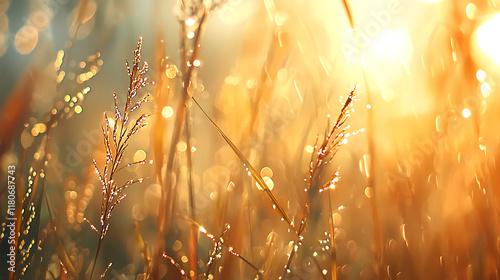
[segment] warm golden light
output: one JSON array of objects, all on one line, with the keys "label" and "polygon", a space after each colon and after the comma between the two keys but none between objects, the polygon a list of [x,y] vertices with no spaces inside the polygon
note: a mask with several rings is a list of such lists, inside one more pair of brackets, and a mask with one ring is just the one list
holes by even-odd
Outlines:
[{"label": "warm golden light", "polygon": [[486,74],[485,71],[484,71],[480,69],[476,72],[476,77],[479,82],[484,82],[486,78]]},{"label": "warm golden light", "polygon": [[185,152],[187,150],[187,146],[186,142],[179,142],[176,146],[178,151],[181,152]]},{"label": "warm golden light", "polygon": [[164,118],[169,119],[173,116],[174,112],[172,107],[168,106],[167,106],[163,108],[161,113]]},{"label": "warm golden light", "polygon": [[[271,178],[266,176],[267,177],[263,177],[264,181],[269,188],[269,189],[273,190],[274,186],[274,182]],[[263,189],[260,185],[260,184],[256,182],[256,185],[259,190],[263,190]]]},{"label": "warm golden light", "polygon": [[500,36],[498,36],[498,32],[500,29],[500,15],[497,15],[480,26],[477,30],[477,41],[479,48],[493,60],[498,63],[500,63]]},{"label": "warm golden light", "polygon": [[477,7],[477,6],[472,3],[469,3],[466,7],[466,14],[469,19],[474,19],[476,17]]},{"label": "warm golden light", "polygon": [[136,162],[142,161],[146,159],[146,152],[143,150],[139,150],[134,154],[133,161]]},{"label": "warm golden light", "polygon": [[371,39],[370,43],[367,47],[366,51],[361,62],[364,68],[370,71],[377,79],[382,86],[382,93],[386,101],[390,101],[394,99],[394,94],[391,88],[384,85],[401,78],[404,74],[409,72],[409,68],[408,64],[412,57],[414,48],[412,39],[410,37],[407,30],[401,29],[383,29],[375,37]]},{"label": "warm golden light", "polygon": [[307,153],[312,153],[314,151],[314,147],[310,145],[307,145],[305,149]]},{"label": "warm golden light", "polygon": [[462,114],[464,118],[469,118],[471,116],[471,112],[468,108],[464,108],[462,111]]},{"label": "warm golden light", "polygon": [[110,123],[110,127],[114,127],[115,126],[115,122],[113,118],[109,117],[107,118],[109,125]]},{"label": "warm golden light", "polygon": [[187,26],[191,26],[195,24],[196,22],[196,20],[192,18],[187,18],[185,22]]},{"label": "warm golden light", "polygon": [[80,105],[76,105],[74,109],[76,114],[78,114],[82,113],[83,109]]},{"label": "warm golden light", "polygon": [[31,53],[38,43],[38,31],[35,27],[28,25],[26,25],[21,28],[16,34],[14,40],[14,44],[18,52],[25,55]]},{"label": "warm golden light", "polygon": [[[121,6],[95,0],[67,1],[0,1],[0,59],[3,67],[0,139],[0,168],[5,172],[4,191],[0,205],[15,205],[14,220],[0,214],[0,239],[12,236],[16,270],[12,279],[61,279],[126,277],[132,279],[341,279],[497,279],[500,259],[500,197],[496,189],[500,182],[499,86],[500,82],[500,0],[376,0],[306,1],[272,0],[125,1]],[[5,226],[16,221],[13,231]]]},{"label": "warm golden light", "polygon": [[485,82],[481,84],[481,88],[480,90],[483,97],[486,98],[490,97],[491,89],[490,85],[486,82]]},{"label": "warm golden light", "polygon": [[379,59],[389,61],[407,63],[411,57],[413,50],[413,44],[411,39],[406,30],[386,30],[382,31],[378,37],[374,40],[374,44],[373,48]]},{"label": "warm golden light", "polygon": [[271,178],[273,177],[273,173],[272,169],[268,167],[265,167],[261,169],[261,176],[263,177],[267,177]]},{"label": "warm golden light", "polygon": [[176,77],[178,70],[178,68],[174,65],[168,65],[165,72],[168,78],[172,78],[171,79]]}]

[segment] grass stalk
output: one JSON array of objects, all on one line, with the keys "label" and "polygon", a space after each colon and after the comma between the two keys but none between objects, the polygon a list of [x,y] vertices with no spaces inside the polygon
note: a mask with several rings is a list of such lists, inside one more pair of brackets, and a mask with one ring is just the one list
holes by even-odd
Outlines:
[{"label": "grass stalk", "polygon": [[[196,220],[195,206],[194,203],[195,199],[194,195],[193,174],[191,143],[190,138],[191,137],[189,119],[189,111],[187,108],[186,115],[185,126],[186,136],[187,150],[186,148],[187,156],[187,179],[189,199],[190,213],[191,219]],[[197,278],[198,272],[198,232],[197,228],[193,225],[191,225],[189,247],[191,270]]]},{"label": "grass stalk", "polygon": [[[186,110],[184,123],[185,127],[184,126],[186,137],[186,143],[187,147],[186,151],[187,161],[187,180],[189,200],[190,217],[192,220],[196,220],[196,216],[194,203],[195,199],[194,194],[193,175],[193,171],[191,143],[191,130],[189,122],[190,116],[190,111],[188,106],[184,109]],[[198,275],[198,231],[195,225],[191,225],[189,240],[189,252],[190,268],[196,279]],[[186,38],[186,32],[185,24],[181,24],[181,38],[183,38],[181,41],[181,48],[183,68],[183,73],[186,73],[187,62],[186,59],[186,42],[184,38]]]},{"label": "grass stalk", "polygon": [[194,102],[197,106],[203,113],[206,117],[214,126],[218,132],[235,153],[242,162],[248,173],[261,187],[265,193],[270,199],[277,210],[281,215],[283,220],[287,222],[288,225],[292,231],[299,235],[293,226],[293,223],[280,204],[275,196],[260,175],[250,163],[243,154],[226,135],[222,130],[212,119],[205,111],[197,101],[194,97],[191,97]]},{"label": "grass stalk", "polygon": [[[385,279],[386,271],[384,242],[380,224],[379,211],[377,204],[377,200],[376,175],[374,171],[376,160],[375,136],[374,135],[375,131],[374,118],[374,106],[367,112],[367,136],[368,146],[369,162],[368,166],[367,187],[373,189],[373,194],[370,199],[370,203],[372,211],[372,217],[374,228],[375,258],[378,264],[378,272],[379,280]],[[359,65],[362,72],[364,82],[366,89],[366,98],[368,106],[372,104],[372,98],[365,68],[362,62],[363,55],[363,51],[358,38],[358,30],[354,20],[353,13],[347,0],[342,0],[343,5],[350,25],[352,29],[355,43],[358,50],[359,60]]]},{"label": "grass stalk", "polygon": [[153,279],[158,279],[159,275],[159,261],[162,256],[165,244],[164,238],[166,230],[166,219],[169,218],[170,213],[169,208],[173,203],[172,182],[172,173],[176,151],[176,146],[180,139],[182,129],[186,116],[187,105],[186,103],[189,97],[188,88],[191,83],[191,79],[194,69],[194,62],[197,58],[199,53],[201,36],[208,13],[205,9],[199,21],[199,25],[195,33],[193,48],[193,52],[189,60],[189,65],[183,66],[184,71],[183,77],[181,98],[178,105],[175,125],[170,144],[170,152],[167,159],[165,175],[164,174],[165,181],[161,196],[158,218],[158,224],[157,241],[155,247],[155,258],[153,258],[153,262],[152,275]]},{"label": "grass stalk", "polygon": [[[99,239],[93,264],[90,270],[89,279],[92,279],[104,237],[106,236],[110,223],[111,214],[115,207],[127,196],[123,192],[130,186],[139,182],[143,182],[143,178],[135,179],[131,179],[122,184],[118,184],[116,180],[116,176],[118,172],[127,167],[138,164],[145,164],[145,160],[122,165],[122,162],[126,149],[132,136],[147,125],[148,114],[143,114],[136,119],[135,122],[129,123],[131,115],[134,111],[140,108],[142,104],[148,101],[149,93],[137,100],[134,100],[139,90],[148,85],[148,78],[142,76],[148,71],[148,63],[144,62],[141,66],[142,37],[140,37],[136,48],[134,52],[134,59],[131,65],[127,62],[127,68],[129,79],[129,85],[127,99],[123,111],[118,108],[117,94],[113,92],[114,106],[114,125],[111,125],[106,113],[104,113],[104,124],[102,127],[103,141],[106,152],[105,162],[101,172],[97,165],[97,161],[93,160],[94,167],[102,186],[101,214],[100,219]],[[91,224],[92,230],[97,228]]]}]

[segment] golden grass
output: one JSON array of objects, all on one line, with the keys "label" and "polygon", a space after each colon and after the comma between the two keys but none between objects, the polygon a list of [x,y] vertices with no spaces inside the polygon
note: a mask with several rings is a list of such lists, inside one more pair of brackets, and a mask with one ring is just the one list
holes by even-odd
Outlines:
[{"label": "golden grass", "polygon": [[[101,19],[92,17],[119,13],[93,1],[80,0],[71,17],[68,50],[59,52],[43,71],[31,67],[3,105],[0,123],[0,169],[16,165],[16,272],[0,271],[0,279],[443,279],[498,279],[500,263],[499,193],[495,187],[500,181],[496,167],[498,159],[498,99],[495,95],[498,69],[474,58],[474,32],[487,14],[499,11],[489,3],[461,3],[443,0],[439,5],[443,15],[431,14],[446,22],[422,36],[409,32],[412,57],[385,64],[370,51],[402,18],[390,13],[390,23],[364,43],[359,39],[384,11],[375,9],[364,19],[358,3],[344,0],[334,3],[267,0],[253,4],[224,1],[177,1],[176,16],[180,27],[177,47],[162,19],[164,7],[155,1],[154,34],[145,35],[153,47],[151,69],[141,58],[151,54],[140,36],[132,63],[127,63],[128,87],[125,101],[113,91],[113,106],[99,102],[106,87],[118,88],[117,77],[107,76],[95,81],[103,65],[100,52],[77,63],[74,58],[80,50],[78,33]],[[233,9],[233,5],[251,5],[247,23],[237,27],[243,46],[234,51],[235,44],[215,45],[207,35],[224,35],[225,9]],[[76,132],[98,127],[93,115],[106,109],[98,141],[85,140]],[[343,62],[343,53],[332,47],[343,40],[354,42],[352,61]],[[7,220],[3,220],[0,246],[7,248]],[[82,162],[68,167],[68,158],[79,156]],[[0,188],[1,199],[8,197],[8,187]],[[395,53],[399,42],[384,47]],[[349,39],[336,40],[344,30]],[[150,89],[149,74],[157,82]],[[399,70],[397,81],[388,75]],[[339,107],[330,101],[339,96]],[[398,37],[406,31],[398,27]],[[363,81],[347,90],[356,80]],[[140,187],[127,188],[141,181]]]},{"label": "golden grass", "polygon": [[127,62],[127,70],[130,81],[128,90],[127,99],[123,111],[119,110],[117,94],[113,91],[114,107],[114,112],[113,125],[111,125],[108,116],[104,113],[104,123],[102,130],[106,155],[102,169],[99,169],[97,162],[93,160],[94,167],[102,185],[102,196],[100,222],[100,227],[98,230],[94,225],[90,224],[92,228],[99,234],[99,238],[94,261],[89,277],[91,280],[103,241],[107,233],[110,225],[110,220],[112,212],[115,208],[126,196],[124,192],[128,187],[136,183],[142,183],[144,178],[130,179],[124,183],[119,183],[116,177],[119,172],[125,168],[140,164],[146,164],[145,160],[138,161],[126,164],[122,163],[129,141],[136,133],[147,125],[148,114],[143,114],[130,122],[132,113],[136,110],[140,108],[142,104],[148,101],[149,93],[136,100],[134,99],[140,90],[148,84],[148,78],[143,76],[148,70],[148,65],[146,61],[141,65],[142,36],[134,53],[134,59],[131,65]]}]

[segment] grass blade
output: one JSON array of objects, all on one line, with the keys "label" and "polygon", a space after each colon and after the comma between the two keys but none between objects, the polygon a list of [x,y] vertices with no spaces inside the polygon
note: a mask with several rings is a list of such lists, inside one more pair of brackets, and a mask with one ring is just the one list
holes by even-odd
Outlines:
[{"label": "grass blade", "polygon": [[348,2],[346,1],[348,0],[342,0],[342,3],[345,9],[347,17],[348,17],[349,23],[351,28],[354,29],[354,23],[352,13]]},{"label": "grass blade", "polygon": [[[369,172],[370,175],[367,179],[367,183],[368,187],[374,190],[373,195],[370,200],[372,211],[372,217],[374,225],[374,236],[377,255],[376,257],[379,264],[379,279],[384,279],[385,271],[385,258],[384,243],[382,235],[381,236],[380,221],[376,199],[376,188],[375,184],[376,180],[376,175],[373,171],[375,164],[375,160],[374,125],[374,107],[370,110],[368,110],[367,119],[367,128],[368,148],[370,157]],[[342,0],[350,25],[353,30],[354,41],[358,50],[359,63],[362,73],[366,89],[367,104],[371,104],[371,96],[367,76],[362,59],[363,58],[361,45],[357,33],[357,29],[355,28],[353,16],[347,0]]]},{"label": "grass blade", "polygon": [[214,126],[219,133],[224,139],[238,157],[243,163],[245,167],[248,171],[250,176],[257,182],[276,207],[276,208],[280,213],[282,217],[288,224],[294,232],[298,234],[294,228],[293,223],[286,213],[283,208],[279,203],[277,199],[272,192],[263,179],[239,149],[233,143],[226,135],[221,129],[210,117],[204,110],[194,97],[191,97],[194,102],[203,113]]}]

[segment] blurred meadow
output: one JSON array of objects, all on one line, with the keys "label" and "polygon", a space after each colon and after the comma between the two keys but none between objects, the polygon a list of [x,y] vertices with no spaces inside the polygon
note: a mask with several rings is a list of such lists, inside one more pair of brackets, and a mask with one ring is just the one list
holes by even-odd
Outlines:
[{"label": "blurred meadow", "polygon": [[496,97],[496,85],[500,80],[500,10],[495,0],[334,0],[160,0],[0,0],[0,206],[2,227],[0,243],[0,279],[482,279],[500,279],[500,176],[495,164],[500,155],[500,99]]}]

